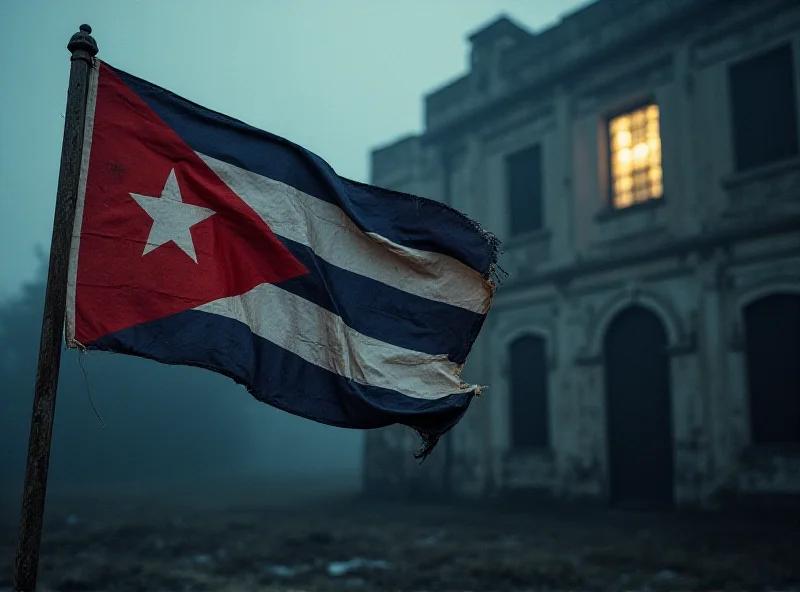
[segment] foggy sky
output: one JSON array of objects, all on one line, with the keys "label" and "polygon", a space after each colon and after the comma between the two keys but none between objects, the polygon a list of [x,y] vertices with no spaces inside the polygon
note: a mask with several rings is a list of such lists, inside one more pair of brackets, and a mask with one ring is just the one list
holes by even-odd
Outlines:
[{"label": "foggy sky", "polygon": [[0,2],[0,20],[3,24],[4,54],[0,64],[0,133],[0,297],[16,289],[35,270],[34,244],[49,245],[60,152],[69,65],[66,43],[83,21],[91,25],[103,60],[203,105],[299,143],[326,159],[338,173],[358,181],[368,181],[368,150],[407,133],[422,130],[422,95],[463,73],[469,56],[466,35],[504,12],[535,32],[557,20],[559,16],[587,3],[583,0],[266,0],[9,0]]},{"label": "foggy sky", "polygon": [[[6,39],[0,73],[0,308],[5,300],[7,319],[15,319],[14,307],[24,307],[17,295],[23,283],[37,278],[31,294],[43,295],[42,270],[37,273],[36,246],[49,247],[70,59],[65,45],[81,23],[89,23],[100,48],[100,57],[115,66],[167,88],[191,100],[302,144],[329,162],[339,174],[358,181],[368,181],[369,150],[422,127],[422,95],[463,74],[468,58],[467,35],[504,12],[532,30],[539,30],[586,0],[257,0],[30,0],[19,2],[0,0],[0,18]],[[64,357],[53,458],[53,476],[72,474],[81,482],[92,474],[108,482],[117,463],[126,458],[128,477],[135,473],[131,462],[138,462],[141,475],[154,474],[153,459],[163,453],[162,467],[199,459],[220,442],[218,467],[238,458],[269,473],[332,472],[358,475],[362,432],[328,427],[281,412],[256,401],[228,380],[200,370],[163,367],[152,362],[94,356],[85,361],[94,396],[109,422],[108,429],[101,428],[91,409],[75,351]],[[10,468],[1,478],[17,489],[26,445],[41,311],[38,307],[15,324],[28,344],[6,343],[6,355],[23,355],[26,369],[6,378],[0,409],[5,421],[3,449]],[[220,400],[230,401],[230,414],[224,427],[218,417]],[[127,457],[130,442],[139,450]],[[236,431],[246,430],[247,443]],[[180,406],[193,409],[188,417]]]}]

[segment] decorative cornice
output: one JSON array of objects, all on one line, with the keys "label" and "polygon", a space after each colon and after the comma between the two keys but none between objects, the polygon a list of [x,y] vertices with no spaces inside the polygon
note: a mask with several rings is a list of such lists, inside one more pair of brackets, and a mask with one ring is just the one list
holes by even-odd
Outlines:
[{"label": "decorative cornice", "polygon": [[[718,8],[729,9],[732,0],[673,0],[663,3],[669,8],[654,16],[653,3],[636,3],[626,12],[626,17],[638,16],[637,26],[623,28],[626,32],[612,39],[609,34],[604,41],[600,34],[604,24],[608,23],[608,29],[619,24],[616,18],[611,18],[621,0],[597,0],[599,1],[572,15],[570,23],[564,22],[534,36],[528,41],[509,48],[502,57],[500,76],[508,90],[495,97],[472,95],[468,74],[426,97],[426,120],[428,129],[421,138],[424,143],[434,143],[447,136],[461,133],[476,126],[478,122],[489,119],[495,113],[504,111],[541,93],[543,88],[578,78],[589,68],[597,67],[626,52],[633,46],[651,45],[672,34],[676,28],[696,20],[701,15],[716,12]],[[579,20],[584,20],[584,11],[593,11],[606,22],[592,25],[597,35],[597,41],[583,51],[575,50],[581,39],[570,39],[568,43],[562,43],[546,55],[541,55],[543,47],[562,37],[572,37]],[[437,113],[450,108],[460,112],[450,120],[435,124]],[[537,65],[536,74],[526,76],[525,68],[533,63]]]},{"label": "decorative cornice", "polygon": [[503,288],[504,292],[529,287],[549,284],[566,285],[576,278],[669,257],[680,257],[695,251],[716,248],[726,248],[731,244],[746,240],[755,239],[776,234],[800,231],[800,214],[773,220],[763,224],[711,230],[703,234],[674,239],[659,246],[633,253],[626,253],[590,260],[584,260],[577,263],[546,271],[531,276],[528,281],[511,284]]}]

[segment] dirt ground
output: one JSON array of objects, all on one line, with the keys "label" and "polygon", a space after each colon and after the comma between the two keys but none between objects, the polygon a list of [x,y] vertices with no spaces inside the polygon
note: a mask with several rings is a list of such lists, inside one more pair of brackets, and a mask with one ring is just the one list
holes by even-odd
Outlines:
[{"label": "dirt ground", "polygon": [[[255,488],[247,500],[197,502],[197,493],[168,503],[163,496],[138,498],[69,496],[49,500],[39,579],[41,586],[57,592],[104,591],[357,591],[643,590],[800,590],[800,520],[797,513],[638,515],[530,502],[512,507],[411,505],[363,500],[350,494],[324,498],[291,494],[279,500]],[[6,511],[0,527],[0,590],[11,589],[17,515]]]}]

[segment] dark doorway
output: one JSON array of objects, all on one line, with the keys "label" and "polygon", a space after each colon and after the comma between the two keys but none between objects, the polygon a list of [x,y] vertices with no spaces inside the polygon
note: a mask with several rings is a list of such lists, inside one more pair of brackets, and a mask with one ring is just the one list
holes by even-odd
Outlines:
[{"label": "dark doorway", "polygon": [[800,295],[788,294],[774,294],[761,299],[746,307],[744,313],[745,321],[747,380],[750,402],[751,440],[754,445],[800,444]]},{"label": "dark doorway", "polygon": [[610,498],[612,506],[623,509],[652,510],[669,508],[673,502],[673,449],[669,363],[666,332],[661,322],[655,314],[639,306],[632,306],[617,315],[605,333],[604,347]]},{"label": "dark doorway", "polygon": [[526,335],[516,339],[510,346],[510,385],[511,389],[510,412],[510,436],[512,450],[543,450],[549,448],[550,441],[548,393],[548,379],[549,369],[547,357],[547,345],[545,339],[536,335]]}]

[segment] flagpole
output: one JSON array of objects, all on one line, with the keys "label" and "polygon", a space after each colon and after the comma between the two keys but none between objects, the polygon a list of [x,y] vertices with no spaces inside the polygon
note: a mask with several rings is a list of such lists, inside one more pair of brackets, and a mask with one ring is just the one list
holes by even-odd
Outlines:
[{"label": "flagpole", "polygon": [[78,32],[72,36],[66,48],[71,52],[71,62],[52,237],[32,413],[14,578],[14,592],[35,592],[44,515],[47,480],[65,316],[69,253],[75,214],[81,164],[87,96],[93,59],[99,50],[88,25],[81,25]]}]

